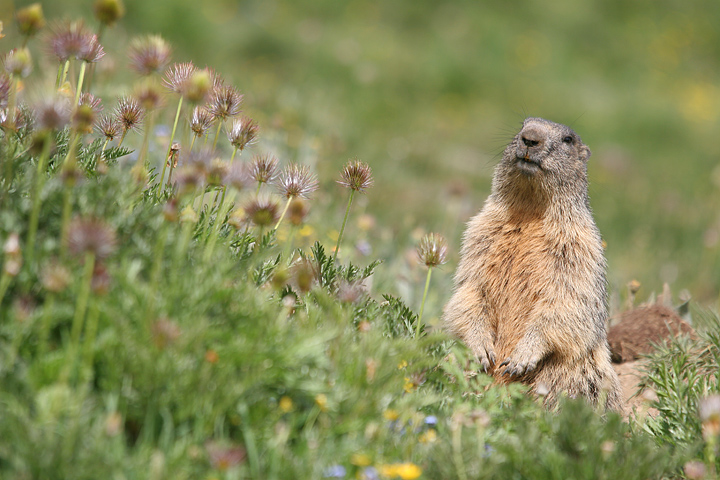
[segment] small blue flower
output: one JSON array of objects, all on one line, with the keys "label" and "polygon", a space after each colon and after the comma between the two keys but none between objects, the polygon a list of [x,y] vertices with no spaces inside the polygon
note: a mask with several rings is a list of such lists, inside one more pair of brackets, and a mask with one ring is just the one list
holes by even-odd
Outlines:
[{"label": "small blue flower", "polygon": [[379,480],[380,477],[376,468],[370,466],[363,469],[360,478],[363,480]]},{"label": "small blue flower", "polygon": [[433,426],[435,426],[437,423],[437,417],[433,415],[429,415],[431,416],[427,416],[424,421],[426,425]]},{"label": "small blue flower", "polygon": [[346,474],[346,468],[340,465],[333,465],[327,468],[326,468],[323,474],[324,478],[344,478]]}]

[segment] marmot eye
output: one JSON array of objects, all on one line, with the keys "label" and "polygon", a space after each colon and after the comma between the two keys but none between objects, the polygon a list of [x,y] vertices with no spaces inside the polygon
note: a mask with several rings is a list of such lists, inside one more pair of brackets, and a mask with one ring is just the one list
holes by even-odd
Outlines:
[{"label": "marmot eye", "polygon": [[566,136],[563,138],[563,142],[566,143],[572,143],[573,141],[573,137],[571,136]]}]

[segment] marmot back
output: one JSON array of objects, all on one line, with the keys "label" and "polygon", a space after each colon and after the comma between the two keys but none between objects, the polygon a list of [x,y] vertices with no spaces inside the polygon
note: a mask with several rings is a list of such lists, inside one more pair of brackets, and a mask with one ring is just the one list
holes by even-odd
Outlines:
[{"label": "marmot back", "polygon": [[571,397],[584,396],[595,404],[603,398],[608,409],[622,410],[619,382],[611,364],[606,335],[607,317],[605,263],[601,237],[592,217],[587,190],[587,162],[591,151],[569,127],[538,118],[528,118],[506,149],[494,174],[492,192],[480,213],[470,220],[464,236],[453,296],[445,307],[443,319],[447,329],[461,338],[475,354],[484,368],[500,382],[515,380],[528,384],[534,392],[545,395],[545,403],[552,407],[563,393]]}]

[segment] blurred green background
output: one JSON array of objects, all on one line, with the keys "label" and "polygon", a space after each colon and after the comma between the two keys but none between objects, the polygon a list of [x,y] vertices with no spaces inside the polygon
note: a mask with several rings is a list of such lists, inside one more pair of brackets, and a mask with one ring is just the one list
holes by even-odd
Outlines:
[{"label": "blurred green background", "polygon": [[[597,221],[607,243],[611,289],[620,293],[632,278],[642,282],[641,299],[669,283],[675,292],[685,289],[704,303],[716,300],[720,286],[720,1],[714,0],[573,0],[500,2],[405,0],[378,1],[298,0],[209,1],[183,0],[125,0],[127,12],[119,26],[107,31],[104,42],[122,44],[135,34],[159,33],[174,46],[174,60],[214,66],[245,93],[245,112],[259,121],[265,144],[282,144],[283,160],[312,160],[331,195],[324,201],[337,203],[337,224],[343,214],[345,197],[332,184],[342,163],[355,156],[373,166],[376,182],[361,206],[378,220],[367,236],[376,253],[393,265],[415,243],[420,231],[438,231],[448,237],[453,253],[441,281],[447,288],[456,262],[464,222],[480,208],[489,191],[493,166],[525,116],[541,116],[574,127],[594,152],[590,162],[590,194]],[[93,25],[91,1],[56,1],[43,3],[47,18],[84,17]],[[11,7],[5,6],[2,18],[8,26]],[[435,312],[450,293],[439,293]],[[127,60],[115,57],[121,74]]]}]

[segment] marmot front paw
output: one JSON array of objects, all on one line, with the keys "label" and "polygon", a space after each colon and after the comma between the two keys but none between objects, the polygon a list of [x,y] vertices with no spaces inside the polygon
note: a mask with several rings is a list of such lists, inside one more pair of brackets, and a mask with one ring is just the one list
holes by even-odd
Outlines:
[{"label": "marmot front paw", "polygon": [[539,356],[533,355],[514,355],[505,359],[497,368],[506,367],[501,373],[502,375],[519,376],[533,371],[537,366],[540,360]]}]

